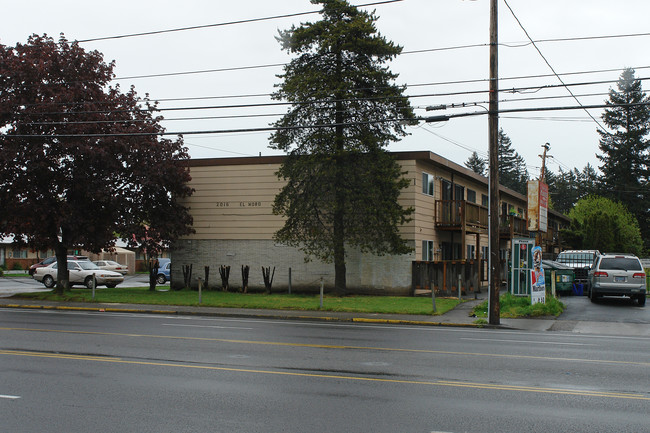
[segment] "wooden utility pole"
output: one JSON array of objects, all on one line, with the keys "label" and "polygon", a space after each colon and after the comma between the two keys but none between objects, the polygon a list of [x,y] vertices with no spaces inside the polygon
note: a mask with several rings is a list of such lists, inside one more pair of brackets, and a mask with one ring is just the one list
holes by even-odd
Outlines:
[{"label": "wooden utility pole", "polygon": [[499,299],[500,277],[499,218],[499,201],[498,156],[498,5],[498,0],[491,0],[490,7],[490,41],[489,72],[490,76],[489,87],[489,117],[488,121],[489,147],[489,182],[490,204],[490,219],[489,223],[490,233],[490,277],[488,319],[490,325],[500,325],[500,306]]},{"label": "wooden utility pole", "polygon": [[542,159],[542,163],[540,173],[539,181],[545,183],[545,174],[546,170],[545,167],[545,163],[547,156],[547,152],[550,148],[550,143],[546,143],[542,146],[544,150],[543,155],[539,155]]}]

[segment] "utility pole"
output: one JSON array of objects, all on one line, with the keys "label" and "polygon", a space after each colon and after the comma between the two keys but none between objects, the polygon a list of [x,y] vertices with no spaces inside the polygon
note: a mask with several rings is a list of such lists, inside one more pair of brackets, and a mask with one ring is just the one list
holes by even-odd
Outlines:
[{"label": "utility pole", "polygon": [[489,230],[490,260],[490,277],[488,319],[490,325],[500,325],[500,306],[499,299],[500,277],[499,219],[499,207],[498,150],[498,5],[498,0],[491,0],[490,7],[490,38],[489,71],[490,76],[489,85],[489,113],[488,124],[489,146],[489,173],[490,213]]},{"label": "utility pole", "polygon": [[545,163],[547,156],[547,152],[550,148],[550,143],[546,143],[542,146],[544,150],[542,155],[538,155],[542,158],[542,162],[540,174],[539,181],[545,183]]},{"label": "utility pole", "polygon": [[[542,160],[541,171],[540,169],[539,183],[545,183],[545,171],[546,173],[545,163],[547,156],[547,152],[550,148],[550,144],[548,142],[541,146],[544,150],[542,155],[539,155]],[[538,230],[535,236],[535,245],[542,247],[542,232]],[[542,187],[538,185],[538,189]]]}]

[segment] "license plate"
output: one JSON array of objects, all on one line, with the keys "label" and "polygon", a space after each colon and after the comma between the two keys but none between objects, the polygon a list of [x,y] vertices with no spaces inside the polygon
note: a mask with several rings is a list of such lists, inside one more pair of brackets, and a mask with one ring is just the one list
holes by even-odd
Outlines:
[{"label": "license plate", "polygon": [[622,276],[617,276],[615,277],[614,278],[614,282],[624,282],[626,281],[626,277]]}]

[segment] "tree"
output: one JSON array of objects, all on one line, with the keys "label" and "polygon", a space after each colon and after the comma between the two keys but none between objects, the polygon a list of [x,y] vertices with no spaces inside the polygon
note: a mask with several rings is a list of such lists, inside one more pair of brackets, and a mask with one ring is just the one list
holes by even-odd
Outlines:
[{"label": "tree", "polygon": [[501,127],[498,134],[499,180],[500,185],[507,187],[521,194],[527,195],[527,182],[529,178],[524,158],[513,149],[511,139],[505,133]]},{"label": "tree", "polygon": [[68,288],[66,252],[75,247],[94,252],[114,246],[117,237],[134,246],[139,239],[147,239],[150,248],[167,243],[179,236],[190,233],[191,216],[177,200],[193,193],[186,183],[190,179],[186,161],[189,157],[180,137],[174,141],[158,137],[164,130],[159,124],[160,117],[153,117],[157,105],[146,98],[140,99],[133,88],[123,94],[119,87],[108,86],[113,76],[114,61],[106,64],[98,51],[87,52],[75,42],[69,43],[62,34],[58,42],[47,36],[32,35],[27,42],[14,47],[0,46],[0,233],[12,233],[35,249],[55,249],[58,265],[58,291]]},{"label": "tree", "polygon": [[479,157],[478,153],[475,150],[466,162],[465,160],[465,166],[473,171],[478,174],[484,176],[486,175],[486,165],[487,165],[485,160]]},{"label": "tree", "polygon": [[601,194],[623,203],[640,221],[646,246],[650,248],[650,215],[648,207],[650,196],[649,172],[650,144],[647,137],[650,119],[650,108],[647,104],[650,100],[642,89],[641,81],[635,78],[635,70],[627,68],[622,73],[617,84],[617,90],[610,88],[609,97],[602,118],[610,131],[599,129],[601,154],[596,156],[602,163],[599,170],[603,173],[600,179]]},{"label": "tree", "polygon": [[407,98],[403,95],[404,87],[392,83],[397,77],[384,64],[399,54],[402,49],[380,35],[374,25],[378,18],[372,13],[361,11],[344,0],[311,0],[315,4],[322,4],[322,20],[280,32],[279,41],[285,51],[298,56],[286,65],[274,98],[286,100],[293,104],[286,115],[273,125],[279,129],[270,138],[272,148],[284,151],[288,154],[277,175],[287,182],[275,199],[273,208],[274,213],[285,216],[285,224],[275,235],[276,240],[300,248],[308,259],[316,258],[328,263],[335,263],[335,291],[342,295],[346,290],[346,247],[356,248],[365,253],[384,254],[406,254],[412,250],[399,235],[399,226],[407,221],[413,209],[404,209],[397,201],[400,191],[410,185],[398,163],[384,148],[405,134],[403,121],[413,123],[414,115]]},{"label": "tree", "polygon": [[563,232],[563,236],[572,247],[579,249],[597,249],[604,252],[629,252],[640,255],[643,248],[643,242],[638,222],[635,218],[622,203],[613,201],[605,197],[592,195],[579,200],[569,213],[569,217],[572,219],[570,228]]}]

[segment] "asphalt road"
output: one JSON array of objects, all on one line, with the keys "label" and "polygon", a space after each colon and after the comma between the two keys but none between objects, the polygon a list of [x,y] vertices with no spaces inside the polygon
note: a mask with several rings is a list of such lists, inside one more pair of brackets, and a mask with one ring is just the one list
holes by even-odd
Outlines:
[{"label": "asphalt road", "polygon": [[650,432],[648,417],[650,406],[650,337],[614,337],[570,333],[336,323],[31,310],[1,310],[0,317],[0,415],[2,431],[21,432],[128,432],[349,432],[580,432],[585,431]]}]

